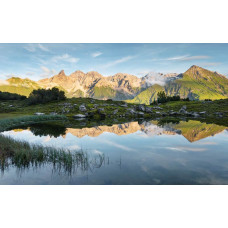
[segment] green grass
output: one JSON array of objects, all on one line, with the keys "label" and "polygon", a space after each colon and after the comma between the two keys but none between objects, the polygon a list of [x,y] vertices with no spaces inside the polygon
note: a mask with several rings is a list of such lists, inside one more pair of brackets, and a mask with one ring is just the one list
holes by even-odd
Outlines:
[{"label": "green grass", "polygon": [[[102,112],[106,114],[106,124],[111,124],[115,121],[121,119],[120,123],[131,117],[137,119],[137,116],[126,116],[127,109],[136,107],[137,104],[131,103],[126,107],[120,106],[126,103],[121,101],[105,100],[98,100],[90,98],[71,98],[64,101],[56,101],[43,104],[32,105],[28,106],[25,101],[0,101],[0,118],[5,115],[26,116],[33,115],[37,112],[45,113],[48,117],[51,112],[55,112],[59,115],[63,115],[67,117],[73,121],[73,116],[77,114],[86,114],[79,110],[79,106],[83,104],[86,106],[87,110],[86,112],[93,112],[96,114],[98,109],[105,109]],[[174,101],[165,103],[160,105],[161,108],[163,108],[161,112],[167,112],[171,110],[178,112],[182,106],[187,105],[187,112],[197,112],[206,111],[206,115],[201,117],[207,118],[207,121],[209,121],[224,125],[224,123],[226,127],[228,120],[228,99],[224,99],[220,100],[216,100],[211,102],[197,101]],[[152,113],[145,113],[144,118],[153,118],[157,116],[154,108]],[[217,118],[215,112],[223,112],[223,118]],[[94,120],[99,121],[101,120],[94,115]],[[90,119],[91,120],[86,119],[85,121],[89,124],[91,124],[87,122],[94,122]],[[118,113],[114,115],[113,112],[118,108]],[[151,108],[157,105],[150,105]]]},{"label": "green grass", "polygon": [[131,100],[126,100],[126,102],[131,103],[139,104],[143,104],[150,105],[150,103],[151,103],[155,100],[157,100],[157,93],[161,91],[165,91],[165,89],[161,86],[156,84],[152,86],[140,93],[134,98]]},{"label": "green grass", "polygon": [[100,86],[102,87],[94,87],[91,91],[90,96],[94,97],[96,99],[101,99],[105,98],[107,99],[122,100],[132,98],[132,95],[123,93],[123,92],[116,90],[110,87]]},{"label": "green grass", "polygon": [[[79,106],[83,104],[87,106],[87,112],[92,112],[98,109],[103,108],[104,108],[104,112],[108,115],[112,115],[113,111],[117,109],[119,110],[118,114],[123,114],[126,112],[126,108],[119,106],[124,104],[124,102],[120,101],[116,101],[100,100],[89,98],[69,98],[64,101],[55,101],[44,104],[30,105],[30,106],[26,104],[26,101],[0,101],[0,113],[11,113],[27,115],[34,115],[34,113],[39,112],[47,114],[50,114],[51,112],[55,112],[58,114],[62,115],[62,114],[67,116],[70,117],[76,114],[85,114],[79,110]],[[128,108],[132,107],[134,106],[130,103]],[[69,104],[64,108],[65,103]],[[12,105],[12,107],[8,106]]]},{"label": "green grass", "polygon": [[52,165],[54,171],[64,172],[70,175],[78,170],[83,171],[87,171],[95,169],[93,168],[98,168],[103,165],[105,160],[104,155],[97,155],[89,156],[89,154],[81,150],[77,151],[71,151],[62,149],[58,149],[50,147],[44,147],[40,145],[30,144],[26,142],[21,141],[17,141],[9,137],[6,137],[0,134],[0,168],[2,172],[12,166],[17,168],[21,170],[32,167],[36,168],[46,164]]}]

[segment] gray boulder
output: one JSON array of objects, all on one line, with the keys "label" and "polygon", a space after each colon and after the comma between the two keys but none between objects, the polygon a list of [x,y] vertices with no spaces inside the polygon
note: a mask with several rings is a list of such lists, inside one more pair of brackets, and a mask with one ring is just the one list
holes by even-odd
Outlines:
[{"label": "gray boulder", "polygon": [[154,109],[161,110],[162,110],[164,109],[158,106],[155,106]]},{"label": "gray boulder", "polygon": [[134,109],[129,109],[127,110],[129,114],[133,115],[137,114]]},{"label": "gray boulder", "polygon": [[81,112],[86,112],[87,110],[85,106],[86,105],[81,105],[80,104],[79,109]]},{"label": "gray boulder", "polygon": [[128,104],[126,103],[119,106],[123,107],[128,107]]},{"label": "gray boulder", "polygon": [[196,112],[195,111],[192,115],[195,117],[199,117],[199,114]]},{"label": "gray boulder", "polygon": [[78,119],[85,118],[86,118],[86,115],[80,114],[76,114],[78,115],[74,115],[74,118]]},{"label": "gray boulder", "polygon": [[140,116],[144,116],[144,113],[142,112],[138,112],[139,117]]},{"label": "gray boulder", "polygon": [[185,104],[179,111],[179,113],[184,114],[186,114],[187,113],[186,108],[187,108]]},{"label": "gray boulder", "polygon": [[145,111],[145,105],[141,104],[137,106],[137,110],[140,111],[146,112]]},{"label": "gray boulder", "polygon": [[36,112],[38,113],[34,113],[34,115],[41,116],[41,115],[45,115],[45,113],[44,113]]}]

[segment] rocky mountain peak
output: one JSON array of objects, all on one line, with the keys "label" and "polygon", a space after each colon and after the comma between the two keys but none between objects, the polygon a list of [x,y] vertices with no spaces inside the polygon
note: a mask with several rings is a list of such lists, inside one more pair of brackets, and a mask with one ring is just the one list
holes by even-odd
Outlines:
[{"label": "rocky mountain peak", "polygon": [[194,65],[192,66],[184,73],[191,77],[197,78],[198,77],[202,76],[203,73],[204,75],[204,72],[211,72],[207,70],[198,66]]},{"label": "rocky mountain peak", "polygon": [[94,76],[98,75],[96,76],[103,76],[101,74],[96,71],[90,71],[86,74],[89,75]]},{"label": "rocky mountain peak", "polygon": [[61,76],[66,76],[64,70],[61,70],[58,75]]},{"label": "rocky mountain peak", "polygon": [[74,79],[78,78],[81,78],[85,76],[85,73],[79,70],[78,70],[74,72],[69,76],[72,78],[76,78]]}]

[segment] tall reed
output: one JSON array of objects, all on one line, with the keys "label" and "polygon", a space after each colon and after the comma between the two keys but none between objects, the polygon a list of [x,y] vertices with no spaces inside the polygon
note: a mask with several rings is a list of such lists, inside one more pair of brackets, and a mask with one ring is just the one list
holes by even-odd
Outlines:
[{"label": "tall reed", "polygon": [[4,136],[0,134],[0,168],[2,172],[3,172],[10,167],[13,166],[21,170],[32,167],[38,168],[39,167],[46,164],[52,165],[54,171],[63,172],[70,174],[69,175],[78,170],[83,171],[81,172],[92,170],[95,168],[98,168],[104,165],[104,155],[97,154],[95,155],[89,155],[88,153],[81,150],[76,151],[72,151],[63,149],[59,149],[51,147],[45,147],[41,145],[32,144],[22,141],[17,141],[9,137]]}]

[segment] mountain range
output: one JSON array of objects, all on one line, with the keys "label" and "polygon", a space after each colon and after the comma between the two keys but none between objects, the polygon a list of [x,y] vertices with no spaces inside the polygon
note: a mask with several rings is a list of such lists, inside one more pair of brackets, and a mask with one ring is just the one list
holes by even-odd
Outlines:
[{"label": "mountain range", "polygon": [[93,71],[86,73],[80,71],[76,71],[68,76],[67,76],[63,70],[53,77],[35,81],[28,79],[24,79],[17,77],[13,77],[4,81],[0,79],[0,91],[5,92],[9,92],[27,96],[35,89],[42,88],[49,89],[47,88],[57,87],[65,92],[67,97],[91,97],[99,99],[127,100],[127,102],[136,103],[142,103],[149,104],[155,100],[159,91],[165,91],[167,95],[171,96],[176,95],[180,95],[182,99],[188,97],[192,99],[200,100],[205,99],[224,99],[228,97],[228,79],[224,76],[216,72],[213,72],[194,65],[188,69],[185,73],[181,74],[172,73],[168,74],[156,73],[150,73],[140,78],[130,74],[122,73],[118,73],[112,76],[103,76],[97,72]]}]

